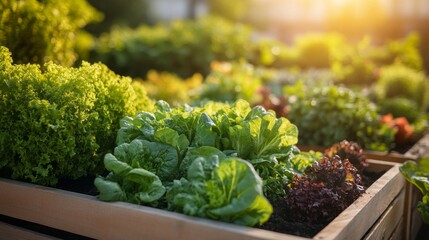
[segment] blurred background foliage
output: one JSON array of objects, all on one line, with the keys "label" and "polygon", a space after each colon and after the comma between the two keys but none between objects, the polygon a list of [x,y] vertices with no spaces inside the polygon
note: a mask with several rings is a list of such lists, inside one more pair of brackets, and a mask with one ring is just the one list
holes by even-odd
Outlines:
[{"label": "blurred background foliage", "polygon": [[[15,63],[44,63],[50,61],[66,66],[79,65],[81,61],[102,62],[119,75],[132,76],[134,89],[146,92],[152,99],[163,99],[174,105],[183,104],[200,104],[209,100],[228,102],[243,98],[254,105],[260,104],[282,116],[290,118],[300,127],[300,144],[330,145],[329,140],[344,137],[351,139],[359,138],[362,144],[373,149],[391,149],[393,145],[392,132],[383,126],[390,126],[394,133],[399,131],[398,125],[387,123],[380,128],[384,115],[391,115],[393,120],[404,116],[414,132],[411,142],[425,131],[428,111],[429,25],[424,24],[429,18],[429,2],[417,0],[352,0],[348,1],[328,0],[323,2],[312,0],[239,0],[235,1],[217,0],[82,0],[70,1],[48,0],[0,0],[0,44],[10,49]],[[344,123],[349,127],[339,131],[333,126]],[[363,108],[368,114],[352,110]],[[318,129],[321,133],[313,134]]]}]

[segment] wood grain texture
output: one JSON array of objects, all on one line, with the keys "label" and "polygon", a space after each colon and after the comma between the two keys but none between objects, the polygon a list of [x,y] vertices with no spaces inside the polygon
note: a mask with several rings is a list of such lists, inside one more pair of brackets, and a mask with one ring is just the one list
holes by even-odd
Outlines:
[{"label": "wood grain texture", "polygon": [[[364,237],[365,240],[369,240],[388,239],[395,235],[395,233],[403,232],[400,228],[404,227],[400,223],[402,222],[404,215],[405,192],[405,188],[395,199],[373,227],[369,233]],[[402,234],[401,239],[404,239],[404,234]]]}]

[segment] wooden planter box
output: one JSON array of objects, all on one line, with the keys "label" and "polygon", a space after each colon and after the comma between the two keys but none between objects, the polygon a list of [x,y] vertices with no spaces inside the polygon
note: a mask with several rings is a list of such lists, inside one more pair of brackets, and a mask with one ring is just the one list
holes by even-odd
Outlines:
[{"label": "wooden planter box", "polygon": [[[421,201],[422,197],[420,190],[410,183],[406,182],[405,190],[405,218],[403,222],[405,235],[403,239],[410,240],[414,240],[417,236],[424,223],[419,212],[417,210],[417,205],[418,201]],[[408,160],[412,160],[417,162],[424,157],[429,157],[429,133],[426,133],[423,137],[404,153],[402,154],[394,152],[381,152],[365,151],[368,158],[374,159],[387,162],[392,162],[401,164]],[[310,146],[300,145],[299,149],[303,151],[308,151],[312,150],[319,151],[323,152],[325,148],[317,146]]]},{"label": "wooden planter box", "polygon": [[[0,179],[0,214],[96,239],[206,239],[244,239],[309,239],[306,238],[253,228],[244,227],[215,221],[191,217],[180,214],[157,209],[120,202],[109,203],[100,201],[92,196],[5,179]],[[370,160],[370,171],[386,171],[379,179],[370,186],[364,194],[314,237],[313,239],[370,239],[403,239],[406,233],[402,223],[406,220],[405,209],[406,183],[399,171],[399,164],[374,160]],[[32,239],[45,239],[50,237],[15,226],[0,222],[0,235],[10,239],[26,237]]]}]

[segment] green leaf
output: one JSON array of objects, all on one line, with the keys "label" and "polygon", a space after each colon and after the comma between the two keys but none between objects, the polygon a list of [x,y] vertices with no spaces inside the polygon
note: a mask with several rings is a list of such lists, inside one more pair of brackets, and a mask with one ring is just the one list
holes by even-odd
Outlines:
[{"label": "green leaf", "polygon": [[117,175],[124,175],[128,173],[128,172],[132,170],[132,167],[127,164],[127,163],[117,160],[117,158],[113,155],[109,153],[110,154],[106,154],[104,158],[104,164],[106,169],[112,172]]},{"label": "green leaf", "polygon": [[203,217],[207,218],[205,211],[207,204],[206,196],[204,190],[204,186],[203,182],[191,182],[184,178],[179,179],[181,180],[174,180],[173,184],[167,192],[166,197],[168,204],[168,210],[175,211],[183,213],[187,215]]},{"label": "green leaf", "polygon": [[407,181],[408,181],[414,185],[422,192],[423,196],[422,200],[418,204],[418,211],[420,212],[425,223],[429,224],[429,158],[424,158],[417,163],[413,161],[407,161],[400,167],[400,171]]},{"label": "green leaf", "polygon": [[178,132],[170,128],[166,127],[166,128],[159,129],[155,132],[154,137],[154,141],[170,145],[175,148],[176,148],[179,153],[183,151],[188,147],[189,147],[189,142],[185,135],[183,134],[178,135]]},{"label": "green leaf", "polygon": [[98,199],[105,201],[124,201],[126,198],[126,196],[117,182],[108,181],[101,177],[97,177],[94,181],[94,184],[97,189],[100,193],[97,196]]},{"label": "green leaf", "polygon": [[216,146],[217,139],[218,137],[217,133],[212,130],[212,127],[216,126],[215,125],[213,121],[206,113],[202,113],[198,119],[198,123],[195,130],[195,136],[193,140],[192,141],[191,146],[195,147],[204,146]]},{"label": "green leaf", "polygon": [[161,143],[153,142],[141,139],[136,139],[129,143],[124,143],[115,148],[114,153],[118,160],[126,163],[134,168],[142,168],[152,172],[159,176],[162,181],[172,181],[177,174],[179,158],[178,153],[175,148],[169,145]]},{"label": "green leaf", "polygon": [[216,219],[243,225],[252,226],[256,224],[260,224],[267,221],[273,210],[268,200],[262,195],[262,181],[253,168],[248,162],[237,158],[230,158],[221,162],[218,168],[214,170],[212,179],[207,182],[206,189],[209,199],[208,215]]},{"label": "green leaf", "polygon": [[190,148],[187,152],[179,167],[180,176],[186,176],[190,171],[192,171],[187,169],[192,169],[191,165],[192,165],[194,161],[198,158],[201,158],[208,159],[213,156],[217,156],[217,158],[221,161],[226,158],[226,155],[218,149],[213,147],[207,146],[201,146],[203,147],[194,148]]},{"label": "green leaf", "polygon": [[429,194],[427,194],[423,196],[422,201],[419,202],[417,206],[418,211],[420,212],[423,219],[426,224],[429,224]]},{"label": "green leaf", "polygon": [[145,204],[153,202],[160,199],[164,194],[166,190],[158,176],[151,172],[140,168],[131,170],[125,177],[124,180],[124,188],[126,189],[133,190],[134,198],[137,203],[141,203]]}]

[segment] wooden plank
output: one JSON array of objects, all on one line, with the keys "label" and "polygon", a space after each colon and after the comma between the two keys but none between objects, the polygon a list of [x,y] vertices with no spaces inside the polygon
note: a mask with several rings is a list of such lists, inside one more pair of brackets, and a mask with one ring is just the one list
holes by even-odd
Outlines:
[{"label": "wooden plank", "polygon": [[[316,239],[324,240],[328,239],[348,239],[351,235],[356,239],[361,239],[383,213],[405,186],[405,181],[399,171],[399,165],[394,163],[384,163],[386,164],[391,164],[393,167],[368,188],[365,193],[344,211],[326,227],[313,238]],[[379,161],[371,160],[371,165],[375,164],[376,162],[383,163]]]},{"label": "wooden plank", "polygon": [[422,157],[429,156],[429,135],[427,132],[422,138],[407,151],[404,155],[406,157],[412,158],[418,160],[422,158]]},{"label": "wooden plank", "polygon": [[190,217],[180,214],[157,209],[120,202],[110,203],[99,201],[94,197],[76,193],[18,182],[6,179],[1,179],[0,188],[3,195],[0,199],[0,213],[9,216],[89,237],[99,239],[133,239],[137,237],[143,239],[238,239],[305,239],[298,237],[263,230],[244,227],[198,218]]},{"label": "wooden plank", "polygon": [[404,219],[401,219],[401,220],[390,237],[389,240],[403,240],[404,238],[405,228],[404,230],[405,225],[404,223]]},{"label": "wooden plank", "polygon": [[59,239],[57,238],[40,233],[36,232],[23,228],[17,226],[2,222],[0,222],[0,240],[50,240]]},{"label": "wooden plank", "polygon": [[[363,239],[367,240],[386,239],[394,234],[395,230],[397,230],[399,222],[403,219],[404,212],[405,194],[405,188],[395,199],[373,227],[371,230]],[[397,231],[396,235],[397,234],[403,235],[399,233],[401,231]]]},{"label": "wooden plank", "polygon": [[422,200],[423,196],[420,190],[415,186],[411,184],[411,196],[410,212],[409,229],[409,235],[411,240],[415,239],[420,229],[420,228],[423,224],[423,220],[420,214],[417,209],[417,203]]},{"label": "wooden plank", "polygon": [[417,236],[423,224],[422,216],[421,216],[420,212],[417,211],[417,209],[414,209],[411,214],[411,233],[411,239],[416,239]]},{"label": "wooden plank", "polygon": [[[3,195],[0,199],[0,213],[9,216],[89,237],[99,239],[130,239],[134,238],[151,239],[238,239],[280,239],[308,239],[254,228],[250,228],[198,218],[195,218],[172,212],[121,202],[110,203],[99,201],[95,197],[6,179],[0,179],[0,191]],[[317,235],[314,239],[346,239],[350,236],[362,237],[398,194],[404,186],[404,181],[398,170],[397,164],[378,161],[371,161],[370,168],[389,170],[367,189],[366,193],[342,213]]]}]

